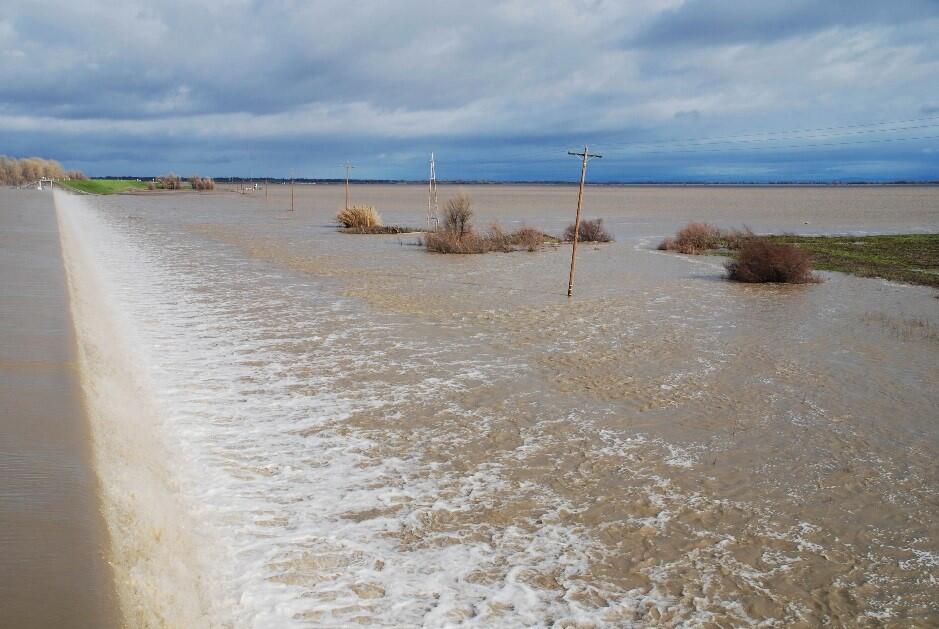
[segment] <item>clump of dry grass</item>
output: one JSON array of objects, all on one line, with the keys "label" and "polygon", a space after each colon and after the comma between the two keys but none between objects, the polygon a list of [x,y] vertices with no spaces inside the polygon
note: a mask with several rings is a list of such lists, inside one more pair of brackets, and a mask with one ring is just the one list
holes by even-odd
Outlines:
[{"label": "clump of dry grass", "polygon": [[821,281],[812,272],[811,257],[807,252],[791,245],[774,243],[765,238],[753,237],[747,239],[742,245],[736,258],[726,263],[728,279],[741,282],[754,283],[794,283],[798,284]]},{"label": "clump of dry grass", "polygon": [[189,181],[193,190],[203,191],[208,190],[213,190],[215,186],[214,182],[211,178],[194,175],[189,178]]},{"label": "clump of dry grass", "polygon": [[532,252],[542,249],[546,243],[557,240],[536,229],[530,228],[524,228],[511,232],[505,231],[495,223],[485,232],[479,233],[471,229],[464,231],[462,235],[456,231],[443,230],[438,232],[430,232],[425,235],[422,242],[428,251],[439,253],[466,254],[478,254],[492,252],[508,252],[520,250],[525,250]]},{"label": "clump of dry grass", "polygon": [[[593,220],[585,220],[581,222],[580,227],[577,231],[578,242],[611,242],[613,239],[612,235],[603,227],[602,219],[598,218]],[[573,223],[566,228],[563,237],[564,242],[573,242],[575,234],[576,225]]]},{"label": "clump of dry grass", "polygon": [[423,240],[426,249],[431,252],[449,254],[477,254],[489,252],[494,250],[492,241],[482,235],[472,232],[464,232],[461,236],[460,232],[444,230],[443,231],[427,233]]},{"label": "clump of dry grass", "polygon": [[346,208],[337,213],[336,219],[342,226],[348,229],[370,229],[381,225],[381,219],[379,213],[371,206],[363,205]]}]

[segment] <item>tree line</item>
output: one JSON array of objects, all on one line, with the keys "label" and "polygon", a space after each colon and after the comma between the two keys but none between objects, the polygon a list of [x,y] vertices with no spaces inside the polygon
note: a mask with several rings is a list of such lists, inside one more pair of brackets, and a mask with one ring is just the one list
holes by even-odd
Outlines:
[{"label": "tree line", "polygon": [[85,175],[79,171],[66,171],[58,161],[35,157],[30,157],[18,159],[0,155],[0,185],[24,185],[42,179],[86,179]]}]

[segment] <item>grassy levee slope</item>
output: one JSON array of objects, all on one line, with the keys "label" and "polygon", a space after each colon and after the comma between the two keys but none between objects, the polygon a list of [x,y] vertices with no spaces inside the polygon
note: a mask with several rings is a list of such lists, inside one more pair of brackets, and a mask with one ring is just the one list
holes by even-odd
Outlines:
[{"label": "grassy levee slope", "polygon": [[799,247],[811,253],[815,268],[854,274],[859,276],[879,278],[939,288],[939,234],[903,234],[899,235],[851,236],[812,236],[778,235],[769,237],[773,242],[788,243]]},{"label": "grassy levee slope", "polygon": [[58,181],[57,184],[63,187],[91,194],[115,194],[125,192],[129,190],[143,189],[147,189],[147,184],[138,180],[116,179],[89,179],[85,180],[70,180]]}]

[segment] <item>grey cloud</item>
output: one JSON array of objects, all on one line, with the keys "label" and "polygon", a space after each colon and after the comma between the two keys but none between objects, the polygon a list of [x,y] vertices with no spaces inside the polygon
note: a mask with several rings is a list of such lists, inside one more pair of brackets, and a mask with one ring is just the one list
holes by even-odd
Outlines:
[{"label": "grey cloud", "polygon": [[662,13],[642,32],[629,42],[634,46],[666,46],[723,45],[774,41],[785,38],[837,27],[854,27],[867,24],[896,24],[939,17],[939,6],[930,0],[907,0],[900,2],[885,2],[881,0],[836,0],[820,2],[813,0],[797,0],[781,2],[751,2],[735,0],[688,0],[676,8]]}]

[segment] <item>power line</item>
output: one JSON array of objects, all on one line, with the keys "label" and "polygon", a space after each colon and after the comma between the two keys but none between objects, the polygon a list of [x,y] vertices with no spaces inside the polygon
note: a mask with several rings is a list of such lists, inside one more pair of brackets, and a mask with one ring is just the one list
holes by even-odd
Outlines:
[{"label": "power line", "polygon": [[800,149],[833,147],[866,144],[893,143],[907,141],[914,141],[939,139],[939,135],[890,138],[883,138],[845,142],[808,144],[756,146],[715,148],[711,149],[703,148],[660,150],[645,151],[640,148],[637,152],[642,155],[657,154],[696,153],[715,153],[770,150]]},{"label": "power line", "polygon": [[[602,143],[609,152],[618,152],[618,148],[626,146],[643,154],[689,153],[694,152],[735,152],[751,150],[817,148],[863,144],[890,143],[934,139],[936,136],[922,136],[887,138],[855,142],[800,144],[784,146],[774,144],[762,147],[750,146],[739,148],[731,146],[711,149],[689,149],[685,147],[711,146],[723,143],[730,144],[752,144],[792,141],[802,139],[808,140],[866,134],[919,130],[939,126],[939,115],[914,118],[847,125],[798,129],[785,131],[750,132],[731,136],[695,138],[684,140],[666,140],[655,142],[642,142],[620,141],[609,143]],[[517,159],[542,157],[546,158],[557,153],[558,147],[541,147],[528,151],[516,151],[500,155],[500,160],[475,163],[488,164],[499,164]],[[802,137],[794,137],[803,134],[825,132],[844,131],[843,133],[828,133],[821,135]],[[895,125],[899,125],[927,121],[937,121],[930,124],[901,127]],[[662,150],[646,150],[645,147],[662,147]],[[895,128],[871,128],[887,126]]]},{"label": "power line", "polygon": [[[838,131],[871,127],[891,126],[930,121],[939,121],[939,114],[925,117],[857,124],[775,131],[749,132],[725,136],[692,138],[681,140],[665,140],[645,142],[624,141],[612,144],[614,146],[628,143],[634,146],[655,146],[673,144],[682,144],[702,142],[712,142],[735,141],[746,138],[758,138],[762,136],[778,136],[797,135],[822,132]],[[863,133],[885,132],[890,129],[872,129]]]}]

